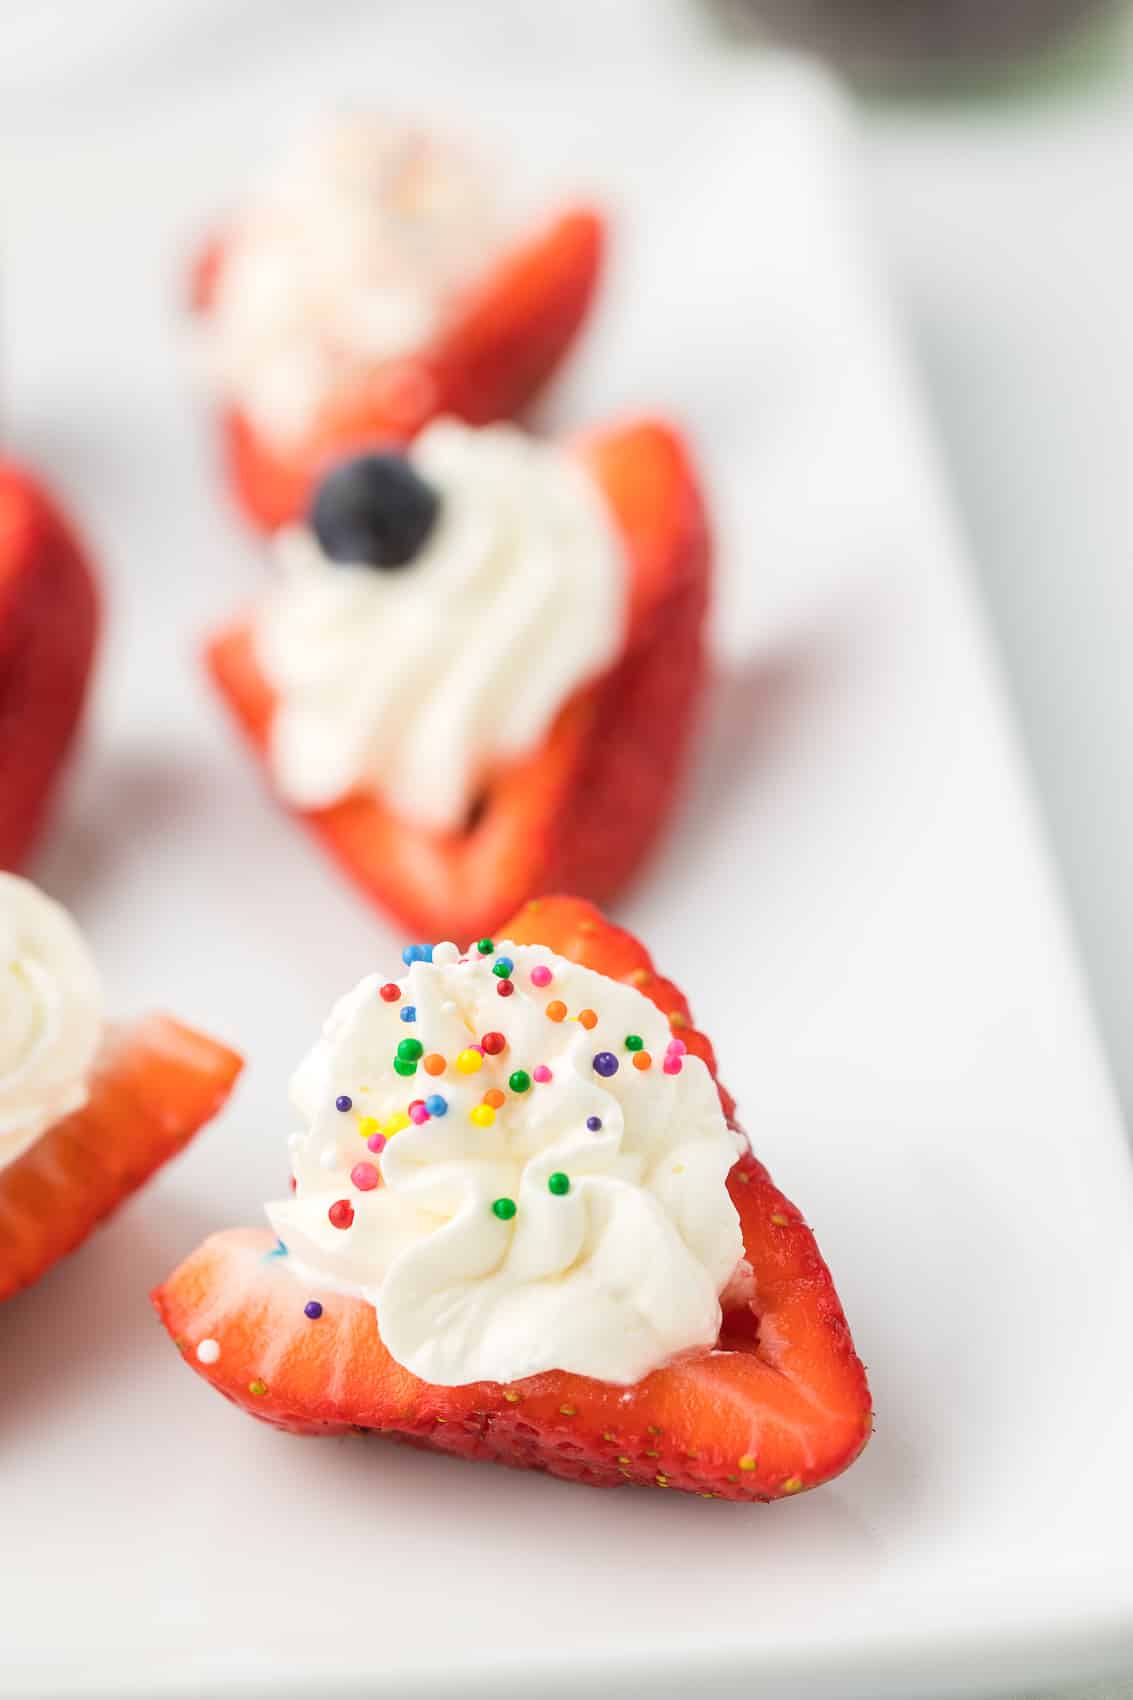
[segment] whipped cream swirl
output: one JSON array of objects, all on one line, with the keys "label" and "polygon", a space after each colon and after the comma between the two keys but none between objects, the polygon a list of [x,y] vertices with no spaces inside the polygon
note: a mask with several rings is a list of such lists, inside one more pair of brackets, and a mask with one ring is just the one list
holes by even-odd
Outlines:
[{"label": "whipped cream swirl", "polygon": [[367,978],[339,1002],[292,1082],[292,1100],[304,1126],[292,1141],[296,1193],[267,1212],[289,1255],[282,1261],[305,1283],[361,1296],[374,1305],[383,1341],[397,1362],[434,1385],[514,1380],[557,1368],[628,1386],[684,1351],[711,1349],[719,1335],[721,1293],[741,1267],[743,1236],[725,1184],[742,1142],[726,1124],[712,1079],[701,1059],[675,1052],[665,1017],[638,991],[536,947],[502,942],[488,955],[459,958],[455,945],[439,945],[398,984]]},{"label": "whipped cream swirl", "polygon": [[21,1156],[49,1126],[83,1105],[87,1096],[86,1083],[102,1033],[102,994],[98,974],[84,940],[67,912],[27,880],[0,872],[0,1170]]},{"label": "whipped cream swirl", "polygon": [[304,434],[327,399],[355,384],[383,361],[415,351],[435,335],[455,297],[481,274],[504,239],[504,222],[488,173],[457,146],[370,114],[351,114],[303,140],[229,238],[205,332],[205,366],[214,383],[264,434],[284,443]]},{"label": "whipped cream swirl", "polygon": [[299,809],[325,808],[356,790],[377,793],[394,813],[429,831],[461,830],[481,788],[496,771],[539,747],[569,696],[608,667],[624,646],[628,575],[619,535],[597,483],[571,454],[506,425],[477,429],[444,419],[426,429],[407,452],[412,466],[440,495],[440,516],[416,559],[395,571],[329,560],[307,527],[290,528],[278,538],[278,578],[255,618],[255,645],[260,666],[278,696],[269,745],[272,770],[282,796]]}]

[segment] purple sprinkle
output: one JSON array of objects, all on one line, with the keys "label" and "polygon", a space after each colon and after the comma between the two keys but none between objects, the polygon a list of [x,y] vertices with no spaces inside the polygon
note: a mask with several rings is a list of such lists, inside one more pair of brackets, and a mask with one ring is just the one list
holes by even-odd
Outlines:
[{"label": "purple sprinkle", "polygon": [[339,1095],[335,1101],[335,1106],[338,1111],[344,1113],[349,1111],[352,1107],[352,1100],[350,1096],[346,1095]]},{"label": "purple sprinkle", "polygon": [[323,1312],[323,1306],[318,1300],[312,1300],[307,1302],[304,1308],[304,1313],[310,1320],[316,1320],[322,1316]]},{"label": "purple sprinkle", "polygon": [[618,1059],[613,1053],[606,1051],[598,1052],[593,1058],[592,1065],[596,1073],[605,1078],[611,1077],[618,1071],[619,1065]]},{"label": "purple sprinkle", "polygon": [[601,1118],[595,1115],[591,1115],[587,1119],[586,1125],[588,1130],[592,1132],[600,1131],[602,1127],[602,1122]]}]

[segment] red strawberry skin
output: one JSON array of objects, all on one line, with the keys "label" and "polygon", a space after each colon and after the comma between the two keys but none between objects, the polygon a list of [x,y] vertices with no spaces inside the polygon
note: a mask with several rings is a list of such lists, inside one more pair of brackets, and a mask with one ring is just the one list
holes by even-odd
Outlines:
[{"label": "red strawberry skin", "polygon": [[[386,361],[354,389],[326,406],[302,441],[282,448],[264,437],[240,411],[230,410],[224,418],[224,436],[231,481],[239,503],[252,522],[269,531],[305,513],[315,479],[326,463],[368,443],[410,440],[429,420],[443,412],[477,424],[517,415],[549,380],[586,319],[599,277],[605,240],[604,221],[595,209],[581,206],[571,208],[503,256],[481,282],[466,293],[435,340],[411,356]],[[223,237],[205,247],[191,275],[190,296],[194,309],[207,314],[224,266]]]},{"label": "red strawberry skin", "polygon": [[56,779],[80,721],[97,637],[98,602],[95,584],[82,547],[54,503],[31,476],[7,464],[0,466],[0,867],[14,869],[23,863],[41,829]]},{"label": "red strawberry skin", "polygon": [[[590,433],[574,447],[600,483],[624,540],[630,575],[630,620],[625,653],[608,675],[567,702],[542,749],[496,778],[473,829],[458,835],[427,835],[409,826],[372,797],[357,796],[302,817],[362,889],[421,937],[456,938],[488,931],[535,892],[570,888],[601,902],[611,897],[634,872],[662,828],[676,794],[704,675],[704,624],[710,577],[710,550],[705,512],[692,459],[677,433],[658,421],[646,421]],[[256,663],[249,626],[243,622],[221,633],[208,647],[207,662],[216,683],[255,748],[264,753],[275,701]]]},{"label": "red strawberry skin", "polygon": [[[210,1237],[152,1296],[161,1319],[191,1366],[231,1400],[262,1420],[298,1433],[377,1432],[435,1451],[542,1471],[600,1487],[633,1483],[746,1502],[771,1500],[819,1485],[845,1469],[865,1446],[872,1424],[868,1386],[830,1277],[808,1227],[753,1156],[739,1159],[728,1182],[756,1280],[757,1304],[727,1311],[717,1351],[672,1363],[629,1389],[555,1371],[513,1384],[440,1388],[421,1382],[392,1360],[382,1344],[372,1306],[328,1292],[306,1290],[271,1252],[269,1233],[242,1229]],[[670,982],[657,975],[644,947],[577,898],[547,898],[532,903],[501,931],[517,942],[543,942],[639,989],[667,1013],[674,1031],[715,1070],[710,1043],[691,1026],[686,1003]],[[215,1361],[202,1363],[197,1349],[207,1339],[219,1348]],[[324,1308],[317,1320],[308,1320],[303,1306],[316,1297]]]},{"label": "red strawberry skin", "polygon": [[241,1059],[231,1050],[165,1016],[152,1016],[133,1026],[110,1032],[92,1077],[87,1105],[47,1130],[19,1159],[0,1170],[0,1302],[33,1282],[57,1260],[75,1248],[103,1218],[181,1148],[223,1105],[241,1068]]}]

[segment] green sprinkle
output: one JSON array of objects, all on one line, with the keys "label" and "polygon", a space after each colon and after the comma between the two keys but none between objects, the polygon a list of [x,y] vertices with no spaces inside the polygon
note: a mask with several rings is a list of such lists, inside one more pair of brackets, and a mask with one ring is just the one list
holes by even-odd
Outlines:
[{"label": "green sprinkle", "polygon": [[417,1062],[395,1056],[393,1066],[397,1074],[403,1077],[413,1077],[417,1071]]},{"label": "green sprinkle", "polygon": [[491,1208],[495,1216],[502,1221],[508,1221],[515,1217],[517,1210],[515,1201],[507,1197],[500,1197],[493,1202]]},{"label": "green sprinkle", "polygon": [[571,1183],[568,1175],[560,1171],[549,1174],[547,1185],[550,1192],[557,1196],[564,1196],[569,1192]]},{"label": "green sprinkle", "polygon": [[476,947],[477,951],[482,955],[486,955],[491,954],[494,950],[494,942],[489,938],[485,937],[478,940]]},{"label": "green sprinkle", "polygon": [[628,1034],[624,1040],[625,1048],[631,1052],[640,1052],[644,1047],[644,1042],[642,1036],[635,1034]]},{"label": "green sprinkle", "polygon": [[399,1059],[409,1062],[416,1062],[423,1054],[424,1047],[421,1041],[415,1038],[407,1038],[400,1041],[397,1048],[397,1055]]},{"label": "green sprinkle", "polygon": [[249,1383],[248,1392],[255,1397],[262,1397],[266,1395],[268,1391],[267,1384],[258,1378]]},{"label": "green sprinkle", "polygon": [[521,1069],[513,1072],[509,1077],[508,1084],[510,1089],[516,1093],[523,1093],[529,1090],[531,1086],[531,1077],[527,1071]]}]

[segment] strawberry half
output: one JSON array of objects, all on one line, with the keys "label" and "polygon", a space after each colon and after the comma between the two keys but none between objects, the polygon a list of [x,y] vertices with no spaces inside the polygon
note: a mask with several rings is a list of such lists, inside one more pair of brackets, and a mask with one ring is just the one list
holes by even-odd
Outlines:
[{"label": "strawberry half", "polygon": [[[565,704],[543,747],[496,778],[464,833],[434,835],[409,826],[374,797],[358,795],[303,817],[364,891],[422,937],[457,938],[489,930],[535,892],[560,887],[604,902],[630,877],[660,829],[678,783],[704,669],[703,621],[707,605],[710,553],[703,503],[690,457],[674,430],[654,421],[594,432],[578,441],[577,450],[600,485],[623,536],[631,580],[628,638],[620,663]],[[254,745],[266,750],[275,699],[256,662],[250,626],[243,622],[221,633],[207,648],[212,675]]]},{"label": "strawberry half", "polygon": [[98,616],[96,588],[85,555],[69,526],[41,486],[26,473],[11,466],[0,466],[0,868],[13,869],[24,861],[43,822],[54,783],[80,720],[96,641]]},{"label": "strawberry half", "polygon": [[164,1016],[155,1016],[109,1034],[89,1085],[86,1106],[49,1128],[19,1159],[0,1170],[0,1302],[30,1284],[60,1258],[75,1248],[106,1215],[188,1142],[194,1133],[220,1110],[242,1066],[241,1059],[228,1048]]},{"label": "strawberry half", "polygon": [[[352,391],[327,404],[301,441],[283,447],[263,436],[240,410],[230,409],[223,418],[230,478],[241,505],[256,524],[270,530],[305,513],[316,477],[328,461],[373,442],[407,441],[438,414],[452,414],[476,425],[511,416],[523,409],[549,379],[584,322],[596,287],[605,239],[602,217],[589,207],[574,207],[504,255],[478,284],[464,293],[436,338],[413,355],[383,361]],[[195,310],[207,314],[225,262],[222,238],[204,248],[192,275],[190,297]]]},{"label": "strawberry half", "polygon": [[[516,1383],[439,1387],[422,1382],[392,1360],[382,1343],[371,1305],[323,1291],[308,1293],[271,1253],[272,1235],[249,1229],[209,1238],[152,1296],[161,1319],[192,1367],[228,1398],[267,1422],[298,1433],[380,1432],[436,1451],[534,1469],[598,1486],[632,1482],[742,1501],[769,1500],[819,1485],[845,1469],[861,1451],[871,1431],[871,1396],[837,1296],[810,1229],[752,1155],[743,1156],[728,1179],[755,1278],[756,1302],[726,1304],[719,1344],[711,1353],[675,1361],[628,1389],[557,1371]],[[711,1044],[691,1026],[686,1001],[671,983],[657,975],[643,946],[577,898],[550,898],[531,902],[502,932],[516,942],[540,943],[639,989],[667,1014],[672,1028],[715,1073]],[[323,1311],[310,1321],[303,1304],[317,1297]]]}]

